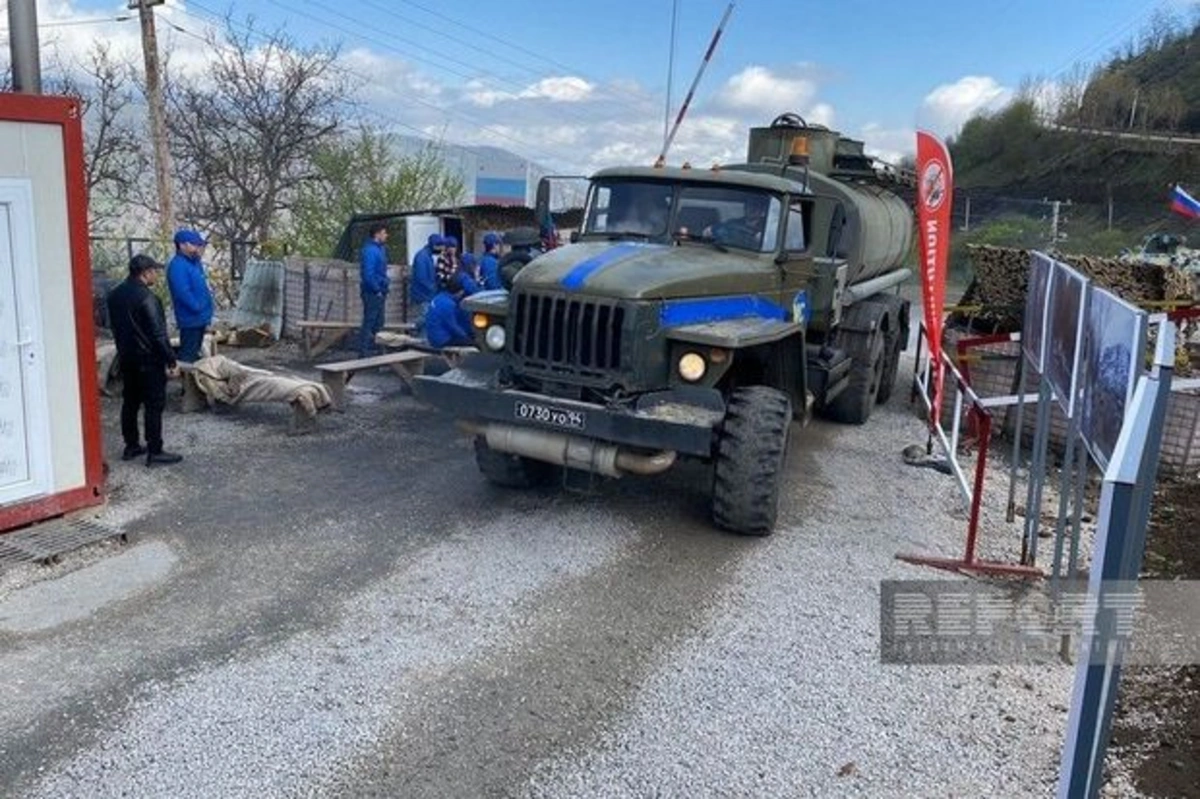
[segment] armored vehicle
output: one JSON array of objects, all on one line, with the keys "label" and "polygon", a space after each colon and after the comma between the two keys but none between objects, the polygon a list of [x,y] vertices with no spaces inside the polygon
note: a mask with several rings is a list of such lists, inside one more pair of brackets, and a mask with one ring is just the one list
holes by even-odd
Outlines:
[{"label": "armored vehicle", "polygon": [[422,377],[416,383],[417,396],[458,419],[473,436],[478,466],[487,479],[503,486],[520,487],[589,473],[617,477],[660,473],[684,457],[712,464],[712,517],[717,525],[742,534],[767,535],[775,528],[784,461],[793,429],[815,411],[840,422],[862,424],[892,392],[909,329],[909,305],[897,290],[912,274],[905,264],[912,248],[915,224],[909,205],[885,186],[859,143],[788,113],[750,132],[747,163],[708,169],[660,166],[605,169],[592,176],[582,226],[570,244],[540,254],[518,272],[510,291],[481,293],[464,300],[481,352],[445,375]]}]

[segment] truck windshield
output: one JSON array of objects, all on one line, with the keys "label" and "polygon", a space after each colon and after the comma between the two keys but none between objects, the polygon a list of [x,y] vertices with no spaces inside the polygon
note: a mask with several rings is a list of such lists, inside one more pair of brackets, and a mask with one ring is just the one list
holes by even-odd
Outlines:
[{"label": "truck windshield", "polygon": [[615,181],[595,184],[592,189],[584,233],[654,237],[661,237],[667,235],[667,223],[671,208],[674,186],[669,183],[654,181]]},{"label": "truck windshield", "polygon": [[686,185],[681,188],[675,222],[674,233],[677,238],[711,241],[724,246],[760,252],[775,251],[778,239],[782,205],[779,197],[765,191],[747,188],[716,186]]},{"label": "truck windshield", "polygon": [[623,236],[683,240],[707,241],[721,246],[760,252],[774,251],[778,242],[782,205],[779,197],[766,191],[752,188],[695,184],[677,184],[648,180],[615,180],[594,183],[590,195],[583,233],[603,235],[614,238]]}]

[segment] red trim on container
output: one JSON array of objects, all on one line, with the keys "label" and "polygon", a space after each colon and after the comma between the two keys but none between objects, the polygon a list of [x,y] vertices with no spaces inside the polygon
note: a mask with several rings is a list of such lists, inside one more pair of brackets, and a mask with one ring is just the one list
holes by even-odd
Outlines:
[{"label": "red trim on container", "polygon": [[0,121],[53,124],[62,128],[73,295],[85,474],[85,485],[0,508],[0,531],[14,528],[104,503],[104,484],[100,414],[95,358],[95,333],[93,325],[90,252],[81,111],[77,100],[65,97],[8,93],[0,96]]}]

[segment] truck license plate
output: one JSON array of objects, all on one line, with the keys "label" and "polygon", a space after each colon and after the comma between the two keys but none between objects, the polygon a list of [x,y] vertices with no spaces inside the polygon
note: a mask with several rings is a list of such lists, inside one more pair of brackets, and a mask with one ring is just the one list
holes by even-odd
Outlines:
[{"label": "truck license plate", "polygon": [[583,430],[586,426],[586,413],[581,411],[568,410],[541,404],[517,401],[514,406],[514,415],[516,419],[575,430]]}]

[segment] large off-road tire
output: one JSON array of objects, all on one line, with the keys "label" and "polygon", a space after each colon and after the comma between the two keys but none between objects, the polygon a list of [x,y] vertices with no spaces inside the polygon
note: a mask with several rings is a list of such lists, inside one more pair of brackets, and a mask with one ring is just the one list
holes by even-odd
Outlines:
[{"label": "large off-road tire", "polygon": [[880,331],[869,333],[853,333],[850,342],[850,354],[853,360],[848,385],[825,409],[826,415],[833,421],[850,424],[863,424],[868,420],[876,402],[883,379],[885,368],[884,353],[885,337]]},{"label": "large off-road tire", "polygon": [[770,535],[776,523],[779,493],[792,419],[791,400],[784,392],[764,386],[750,386],[734,390],[730,397],[717,444],[712,495],[712,518],[717,526],[745,535]]},{"label": "large off-road tire", "polygon": [[876,404],[882,405],[888,401],[893,393],[897,379],[902,345],[899,329],[889,329],[884,336],[884,366],[876,398]]},{"label": "large off-road tire", "polygon": [[490,449],[484,436],[475,436],[474,445],[477,465],[480,471],[489,482],[502,487],[524,489],[546,484],[552,477],[555,467],[551,464]]}]

